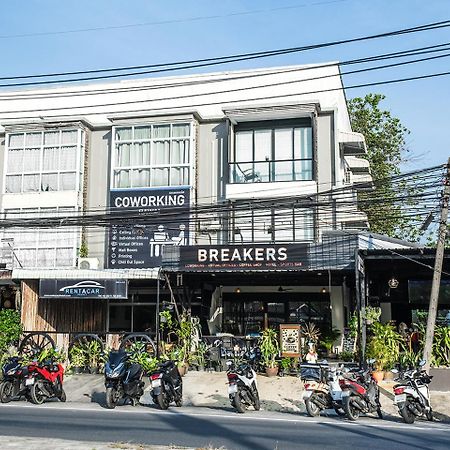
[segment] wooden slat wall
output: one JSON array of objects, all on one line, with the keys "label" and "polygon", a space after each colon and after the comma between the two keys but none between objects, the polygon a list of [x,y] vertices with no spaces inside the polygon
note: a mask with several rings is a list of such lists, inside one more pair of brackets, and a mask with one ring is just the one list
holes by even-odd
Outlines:
[{"label": "wooden slat wall", "polygon": [[21,316],[24,329],[28,331],[83,332],[99,332],[106,331],[107,301],[96,299],[39,299],[38,294],[38,282],[33,280],[31,281],[22,281],[22,305]]}]

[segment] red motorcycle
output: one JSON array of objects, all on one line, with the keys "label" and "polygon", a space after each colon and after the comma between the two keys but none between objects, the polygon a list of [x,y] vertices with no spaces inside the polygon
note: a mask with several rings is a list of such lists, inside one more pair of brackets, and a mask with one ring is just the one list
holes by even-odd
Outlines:
[{"label": "red motorcycle", "polygon": [[35,404],[42,404],[46,399],[57,398],[62,402],[66,402],[66,395],[63,386],[64,367],[61,364],[53,362],[47,362],[43,364],[36,365],[33,374],[33,378],[27,381],[30,385],[30,399]]}]

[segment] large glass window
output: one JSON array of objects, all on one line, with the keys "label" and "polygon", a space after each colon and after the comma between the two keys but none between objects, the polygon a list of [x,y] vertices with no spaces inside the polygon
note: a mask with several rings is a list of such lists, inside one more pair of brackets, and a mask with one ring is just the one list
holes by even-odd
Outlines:
[{"label": "large glass window", "polygon": [[3,212],[7,223],[11,223],[11,227],[5,227],[3,236],[10,244],[14,252],[13,263],[14,267],[32,268],[37,267],[43,268],[64,267],[74,267],[79,230],[72,228],[65,227],[46,229],[48,228],[33,228],[25,226],[23,219],[32,219],[50,217],[61,217],[62,220],[67,217],[75,214],[75,207],[60,207],[58,208],[8,209]]},{"label": "large glass window", "polygon": [[240,124],[235,129],[235,139],[234,152],[230,166],[230,183],[237,183],[297,181],[313,180],[313,162],[312,129],[309,120],[294,120],[280,121],[266,125],[265,122]]},{"label": "large glass window", "polygon": [[233,235],[231,240],[236,243],[281,242],[285,243],[294,242],[305,242],[314,240],[314,215],[312,209],[300,208],[293,207],[289,208],[274,207],[270,208],[245,208],[236,204],[233,213]]},{"label": "large glass window", "polygon": [[113,184],[114,188],[127,188],[173,186],[189,185],[190,154],[191,142],[191,125],[187,122],[177,124],[151,124],[139,126],[115,127],[114,133]]},{"label": "large glass window", "polygon": [[83,145],[83,130],[50,130],[49,131],[10,133],[6,136],[7,150],[5,193],[13,193],[80,190],[79,184],[81,167],[80,163]]}]

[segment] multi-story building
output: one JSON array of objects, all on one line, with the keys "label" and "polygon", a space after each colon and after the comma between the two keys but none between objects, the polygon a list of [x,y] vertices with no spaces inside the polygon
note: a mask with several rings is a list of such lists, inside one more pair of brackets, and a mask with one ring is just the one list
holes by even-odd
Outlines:
[{"label": "multi-story building", "polygon": [[370,188],[371,179],[363,136],[352,132],[338,64],[298,66],[160,78],[6,92],[0,96],[0,140],[2,183],[0,204],[3,215],[3,259],[12,280],[26,329],[109,332],[155,330],[158,277],[167,280],[161,284],[160,301],[168,301],[171,295],[184,302],[201,320],[205,333],[228,332],[241,335],[283,322],[311,321],[342,329],[355,299],[354,258],[356,247],[368,248],[378,238],[359,231],[367,228],[366,216],[357,209],[357,190]]}]

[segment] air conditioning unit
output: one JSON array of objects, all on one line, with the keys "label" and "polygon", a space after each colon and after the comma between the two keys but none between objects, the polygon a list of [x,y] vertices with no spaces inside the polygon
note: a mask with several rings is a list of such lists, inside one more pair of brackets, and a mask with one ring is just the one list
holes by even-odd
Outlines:
[{"label": "air conditioning unit", "polygon": [[95,270],[99,268],[99,259],[97,258],[86,258],[82,257],[84,258],[78,258],[78,269],[91,270]]}]

